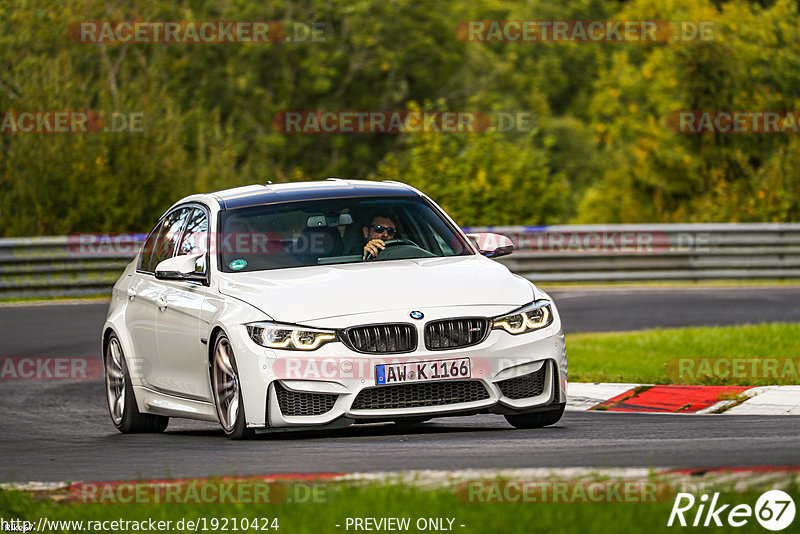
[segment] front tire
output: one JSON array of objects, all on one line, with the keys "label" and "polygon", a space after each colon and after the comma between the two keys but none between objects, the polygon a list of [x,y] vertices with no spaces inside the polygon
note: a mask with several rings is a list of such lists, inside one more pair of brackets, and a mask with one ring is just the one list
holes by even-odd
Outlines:
[{"label": "front tire", "polygon": [[236,440],[249,439],[255,435],[254,430],[247,428],[237,366],[233,350],[226,335],[221,333],[215,340],[212,365],[212,387],[217,414],[223,430],[230,439]]},{"label": "front tire", "polygon": [[565,402],[558,407],[554,409],[544,411],[518,414],[511,414],[505,415],[506,420],[514,427],[520,429],[526,429],[539,428],[552,425],[558,423],[562,417],[565,409]]},{"label": "front tire", "polygon": [[135,398],[125,358],[119,341],[115,334],[111,334],[108,341],[104,358],[105,382],[109,411],[115,427],[122,433],[159,433],[165,430],[169,421],[168,417],[150,414],[143,414],[139,412]]}]

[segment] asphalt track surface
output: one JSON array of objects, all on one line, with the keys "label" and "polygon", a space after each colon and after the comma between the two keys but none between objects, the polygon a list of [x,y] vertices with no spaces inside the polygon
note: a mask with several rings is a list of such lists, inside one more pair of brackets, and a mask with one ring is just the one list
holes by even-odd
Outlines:
[{"label": "asphalt track surface", "polygon": [[[664,467],[705,468],[800,464],[797,440],[800,433],[800,418],[785,416],[717,416],[568,412],[557,426],[534,430],[514,430],[501,416],[483,415],[464,418],[442,418],[404,429],[392,424],[359,425],[336,431],[304,431],[262,436],[251,442],[229,442],[215,424],[173,419],[165,435],[121,435],[113,428],[106,408],[102,381],[0,380],[0,481],[29,481],[98,480],[270,473],[380,471],[419,469],[508,468],[519,467]],[[551,292],[561,309],[567,332],[641,329],[650,327],[747,324],[757,322],[800,322],[800,288],[774,287],[770,288],[577,290]],[[99,354],[98,339],[107,304],[88,304],[0,307],[0,356],[51,356]]]}]

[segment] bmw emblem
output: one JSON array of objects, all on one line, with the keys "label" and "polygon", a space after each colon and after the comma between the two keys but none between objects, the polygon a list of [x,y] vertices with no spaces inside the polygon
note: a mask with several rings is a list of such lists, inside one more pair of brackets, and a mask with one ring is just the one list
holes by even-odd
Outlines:
[{"label": "bmw emblem", "polygon": [[411,311],[409,315],[410,315],[410,317],[416,320],[419,320],[423,318],[424,316],[424,314],[420,311]]}]

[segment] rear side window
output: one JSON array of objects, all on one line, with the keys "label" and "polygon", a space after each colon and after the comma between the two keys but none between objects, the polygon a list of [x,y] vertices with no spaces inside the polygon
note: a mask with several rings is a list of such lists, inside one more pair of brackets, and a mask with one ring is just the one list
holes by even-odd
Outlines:
[{"label": "rear side window", "polygon": [[[182,229],[191,210],[188,208],[181,208],[170,213],[163,220],[158,231],[153,233],[146,243],[144,248],[140,270],[147,272],[154,272],[156,267],[160,262],[173,256],[180,238]],[[152,251],[149,263],[145,255],[148,253],[148,242],[154,237],[155,239],[152,245]]]}]

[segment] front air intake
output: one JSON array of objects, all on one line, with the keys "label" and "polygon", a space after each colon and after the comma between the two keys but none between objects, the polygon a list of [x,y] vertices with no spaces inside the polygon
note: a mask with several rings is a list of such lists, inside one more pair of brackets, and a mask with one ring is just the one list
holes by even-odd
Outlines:
[{"label": "front air intake", "polygon": [[467,403],[488,399],[489,395],[483,383],[477,380],[455,380],[451,381],[426,382],[364,388],[358,395],[352,405],[352,410],[374,410],[425,407]]},{"label": "front air intake", "polygon": [[278,382],[275,382],[275,391],[280,409],[281,413],[285,416],[312,416],[321,415],[330,411],[333,407],[338,396],[334,394],[328,394],[301,392],[292,391],[287,389]]},{"label": "front air intake", "polygon": [[496,383],[505,397],[512,399],[519,399],[535,397],[541,395],[545,389],[546,370],[549,363],[545,363],[538,371],[506,380],[500,381]]}]

